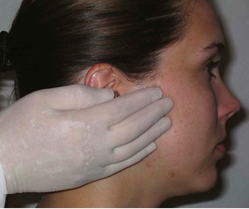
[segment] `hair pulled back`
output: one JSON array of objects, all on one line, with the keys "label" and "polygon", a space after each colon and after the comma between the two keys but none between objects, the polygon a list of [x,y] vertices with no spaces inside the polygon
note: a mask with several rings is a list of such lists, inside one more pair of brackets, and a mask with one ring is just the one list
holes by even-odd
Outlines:
[{"label": "hair pulled back", "polygon": [[21,97],[33,91],[41,89],[55,87],[72,84],[81,71],[97,63],[108,63],[120,69],[128,78],[137,80],[142,79],[152,74],[157,64],[160,51],[168,47],[182,38],[185,33],[186,27],[186,20],[187,14],[185,1],[180,0],[74,0],[23,0],[9,33],[9,41],[8,45],[10,49],[17,80],[19,95]]}]

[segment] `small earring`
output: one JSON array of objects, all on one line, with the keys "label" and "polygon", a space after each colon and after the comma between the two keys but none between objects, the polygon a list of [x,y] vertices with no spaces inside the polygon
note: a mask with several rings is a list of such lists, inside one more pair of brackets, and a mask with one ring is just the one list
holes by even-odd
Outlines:
[{"label": "small earring", "polygon": [[114,98],[116,98],[120,96],[118,93],[118,92],[115,91],[114,94]]}]

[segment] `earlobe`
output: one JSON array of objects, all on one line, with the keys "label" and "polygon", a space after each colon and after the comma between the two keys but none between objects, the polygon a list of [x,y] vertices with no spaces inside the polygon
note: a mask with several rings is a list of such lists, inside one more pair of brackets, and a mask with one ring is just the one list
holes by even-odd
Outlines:
[{"label": "earlobe", "polygon": [[115,71],[111,65],[102,63],[101,64],[97,64],[92,67],[91,68],[86,74],[84,81],[84,85],[87,85],[91,87],[100,88],[114,88],[114,87],[116,83],[116,76]]}]

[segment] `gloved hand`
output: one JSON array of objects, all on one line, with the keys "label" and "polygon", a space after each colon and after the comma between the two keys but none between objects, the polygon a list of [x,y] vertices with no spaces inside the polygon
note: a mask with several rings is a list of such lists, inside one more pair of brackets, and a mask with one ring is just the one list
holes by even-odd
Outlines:
[{"label": "gloved hand", "polygon": [[0,160],[5,174],[8,193],[35,192],[46,192],[64,190],[78,187],[95,180],[109,176],[140,161],[156,149],[156,145],[153,141],[170,128],[171,124],[170,119],[164,116],[172,109],[174,103],[169,99],[159,99],[163,96],[161,90],[157,88],[149,88],[135,92],[113,99],[114,95],[113,91],[109,89],[100,89],[79,85],[73,85],[65,87],[34,92],[18,101],[0,113]]}]

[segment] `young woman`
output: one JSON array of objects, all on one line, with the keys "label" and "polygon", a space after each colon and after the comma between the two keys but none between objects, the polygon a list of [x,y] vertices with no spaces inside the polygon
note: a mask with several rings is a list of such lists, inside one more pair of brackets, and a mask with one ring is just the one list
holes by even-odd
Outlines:
[{"label": "young woman", "polygon": [[[139,163],[113,176],[87,185],[78,189],[52,194],[45,197],[39,206],[50,207],[157,207],[165,200],[171,197],[206,191],[213,187],[217,178],[216,162],[225,155],[225,149],[222,143],[226,138],[225,124],[240,108],[240,103],[229,91],[221,79],[219,73],[219,63],[225,48],[224,38],[214,9],[211,2],[207,0],[107,0],[77,0],[73,1],[65,0],[24,0],[10,32],[14,60],[19,94],[21,96],[38,89],[76,83],[101,88],[111,88],[121,95],[143,88],[156,86],[162,88],[165,97],[171,97],[174,102],[174,108],[169,115],[173,122],[171,130],[164,134],[156,141],[158,148],[156,152]],[[127,104],[122,104],[125,109]]]}]

